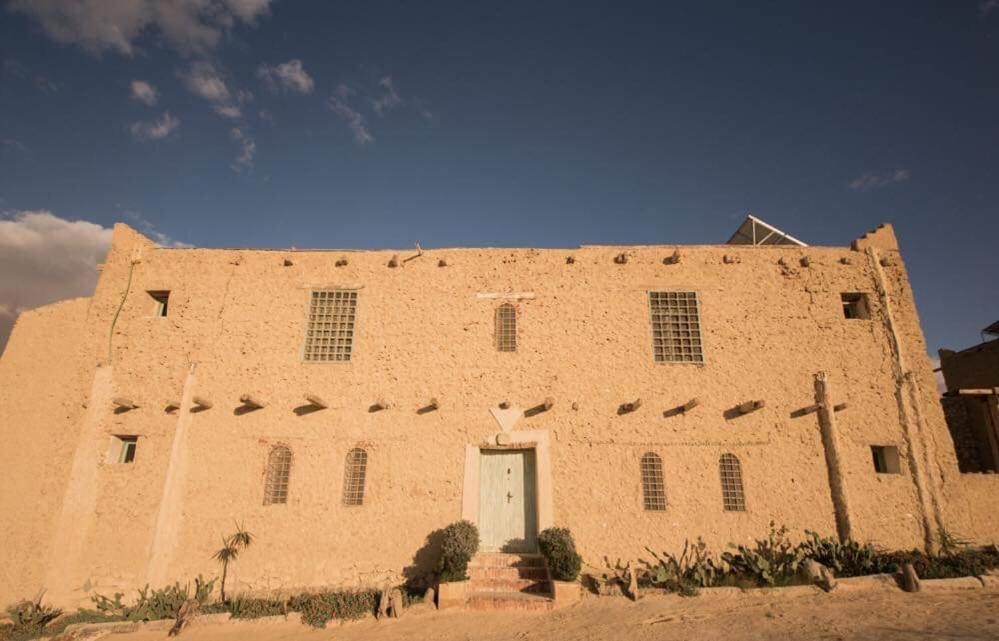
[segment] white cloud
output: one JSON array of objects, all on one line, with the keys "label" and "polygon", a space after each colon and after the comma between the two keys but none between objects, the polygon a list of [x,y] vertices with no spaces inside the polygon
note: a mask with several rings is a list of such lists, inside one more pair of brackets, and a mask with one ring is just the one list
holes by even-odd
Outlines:
[{"label": "white cloud", "polygon": [[905,182],[910,179],[910,172],[905,169],[898,169],[885,174],[867,173],[855,179],[849,183],[849,187],[856,191],[868,191],[891,185]]},{"label": "white cloud", "polygon": [[218,105],[213,109],[220,115],[227,118],[236,119],[240,118],[242,114],[240,107],[233,105]]},{"label": "white cloud", "polygon": [[102,261],[110,245],[112,230],[86,221],[73,221],[61,218],[47,211],[20,211],[10,219],[0,219],[0,351],[6,342],[16,316],[22,311],[63,299],[92,295],[97,279],[96,265]]},{"label": "white cloud", "polygon": [[200,61],[192,64],[190,70],[185,74],[181,75],[188,89],[193,93],[213,103],[231,103],[232,95],[220,73],[210,62]]},{"label": "white cloud", "polygon": [[130,87],[132,99],[145,104],[149,106],[153,106],[157,103],[159,95],[155,87],[144,81],[135,80],[131,82]]},{"label": "white cloud", "polygon": [[258,75],[267,85],[272,92],[283,90],[303,94],[308,94],[312,92],[314,87],[314,81],[304,69],[300,60],[294,59],[288,62],[274,66],[264,64],[259,67]]},{"label": "white cloud", "polygon": [[374,141],[373,137],[368,130],[365,117],[349,106],[348,100],[356,93],[346,85],[340,84],[335,93],[327,102],[332,111],[344,120],[353,133],[355,142],[363,145]]},{"label": "white cloud", "polygon": [[239,144],[239,152],[231,166],[232,170],[238,173],[252,168],[256,151],[255,141],[243,130],[239,128],[233,128],[230,132],[230,138]]},{"label": "white cloud", "polygon": [[126,216],[141,233],[151,239],[158,247],[179,248],[190,248],[194,246],[184,242],[178,241],[156,230],[152,223],[142,216],[139,212],[131,211],[123,211],[122,213]]},{"label": "white cloud", "polygon": [[399,106],[402,102],[394,87],[393,82],[391,77],[384,77],[379,81],[379,85],[383,88],[384,92],[382,96],[372,101],[372,105],[374,110],[379,116],[383,116],[385,112],[389,111]]},{"label": "white cloud", "polygon": [[50,38],[60,43],[79,46],[93,53],[100,53],[108,49],[131,57],[135,52],[135,41],[143,34],[149,32],[161,35],[168,44],[184,53],[203,53],[217,46],[223,35],[234,27],[236,23],[253,24],[258,17],[267,13],[271,0],[13,0],[8,7],[10,11],[22,13],[36,19]]},{"label": "white cloud", "polygon": [[135,139],[141,141],[159,140],[167,137],[180,126],[180,120],[172,116],[169,112],[165,112],[160,118],[154,121],[136,122],[131,125],[130,130]]}]

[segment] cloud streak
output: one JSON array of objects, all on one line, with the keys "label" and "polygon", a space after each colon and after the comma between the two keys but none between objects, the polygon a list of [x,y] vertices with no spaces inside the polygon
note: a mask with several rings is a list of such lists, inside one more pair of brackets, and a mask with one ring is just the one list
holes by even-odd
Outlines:
[{"label": "cloud streak", "polygon": [[243,129],[237,128],[233,128],[230,132],[230,138],[237,143],[239,150],[237,156],[230,167],[238,173],[252,169],[256,152],[256,148],[255,141]]},{"label": "cloud streak", "polygon": [[155,87],[144,81],[136,80],[131,82],[130,86],[131,98],[136,101],[144,104],[148,106],[153,106],[157,103],[159,95]]},{"label": "cloud streak", "polygon": [[304,69],[301,60],[293,59],[288,62],[273,66],[269,65],[261,65],[258,70],[258,75],[272,92],[285,91],[302,94],[310,94],[314,88],[314,81]]},{"label": "cloud streak", "polygon": [[387,76],[382,78],[379,82],[379,86],[383,88],[384,92],[382,96],[372,101],[372,107],[376,114],[381,118],[385,113],[394,109],[400,105],[402,101],[395,89],[392,78]]},{"label": "cloud streak", "polygon": [[907,182],[910,178],[910,172],[905,169],[897,169],[891,172],[883,174],[867,173],[849,182],[849,188],[855,191],[865,192],[896,184]]},{"label": "cloud streak", "polygon": [[49,37],[59,43],[78,46],[96,55],[109,50],[131,57],[136,51],[136,41],[147,32],[158,35],[170,46],[183,53],[204,53],[216,47],[225,35],[238,24],[253,25],[257,18],[268,13],[271,0],[13,0],[8,6],[9,11],[23,14],[38,22]]},{"label": "cloud streak", "polygon": [[154,121],[140,122],[135,122],[130,126],[130,130],[134,139],[140,141],[153,141],[160,140],[169,136],[180,126],[180,120],[171,115],[169,112],[165,112],[160,118]]},{"label": "cloud streak", "polygon": [[329,108],[344,121],[353,134],[355,142],[362,145],[373,142],[374,138],[368,130],[365,117],[350,106],[348,101],[356,93],[344,84],[340,84],[335,93],[328,101]]}]

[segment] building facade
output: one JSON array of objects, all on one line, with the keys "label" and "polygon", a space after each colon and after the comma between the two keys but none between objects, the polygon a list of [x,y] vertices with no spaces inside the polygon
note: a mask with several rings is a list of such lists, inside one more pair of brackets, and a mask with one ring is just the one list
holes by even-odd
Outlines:
[{"label": "building facade", "polygon": [[956,449],[959,469],[965,473],[980,473],[993,474],[999,472],[999,320],[982,331],[984,342],[959,351],[939,349],[940,365],[947,390],[942,399],[945,415]]},{"label": "building facade", "polygon": [[234,591],[373,584],[428,572],[427,535],[462,517],[478,523],[486,548],[531,549],[538,531],[553,525],[571,528],[586,563],[641,557],[646,548],[676,550],[700,535],[716,550],[763,535],[771,522],[898,548],[931,546],[942,528],[984,542],[999,536],[998,476],[961,474],[939,401],[907,275],[891,227],[882,226],[846,247],[759,245],[583,247],[576,249],[447,249],[419,251],[282,251],[162,248],[120,224],[93,296],[22,313],[0,363],[0,470],[0,600],[10,601],[44,588],[56,603],[80,603],[93,591],[108,593],[216,573],[212,554],[239,522],[257,539],[230,569]]}]

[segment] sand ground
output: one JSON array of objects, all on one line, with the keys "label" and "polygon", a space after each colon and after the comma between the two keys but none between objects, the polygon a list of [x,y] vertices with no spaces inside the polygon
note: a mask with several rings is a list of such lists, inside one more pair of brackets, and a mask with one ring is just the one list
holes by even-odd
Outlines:
[{"label": "sand ground", "polygon": [[[676,596],[648,596],[635,603],[621,598],[588,598],[575,605],[549,613],[435,611],[427,609],[408,611],[402,619],[385,621],[366,620],[315,630],[293,621],[265,621],[194,625],[179,637],[187,641],[250,641],[339,639],[365,641],[388,640],[411,641],[428,639],[454,641],[522,640],[589,641],[619,640],[750,641],[793,639],[823,641],[908,641],[919,639],[999,640],[999,588],[907,594],[897,590],[840,592],[825,594],[807,589],[773,592],[723,593],[684,599]],[[165,632],[148,630],[114,637],[123,641],[148,641],[165,638]]]}]

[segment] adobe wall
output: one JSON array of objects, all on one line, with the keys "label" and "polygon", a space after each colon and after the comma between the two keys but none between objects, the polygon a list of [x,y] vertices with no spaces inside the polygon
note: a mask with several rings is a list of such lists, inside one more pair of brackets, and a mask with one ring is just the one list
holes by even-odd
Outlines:
[{"label": "adobe wall", "polygon": [[943,374],[948,391],[955,391],[962,388],[975,389],[999,387],[999,340],[991,340],[969,348],[959,351],[943,349],[939,350],[939,355]]},{"label": "adobe wall", "polygon": [[[491,443],[499,427],[489,411],[504,399],[524,409],[554,398],[552,410],[519,421],[514,430],[546,430],[550,436],[554,524],[571,528],[587,563],[648,555],[643,548],[678,550],[686,539],[702,536],[715,550],[765,534],[769,521],[831,535],[837,531],[817,414],[792,418],[792,412],[815,403],[814,375],[827,372],[831,402],[849,404],[835,419],[853,537],[895,548],[921,547],[942,523],[964,534],[992,541],[999,525],[968,506],[999,489],[995,478],[961,479],[936,395],[933,376],[901,257],[887,242],[860,248],[681,246],[679,264],[663,264],[675,247],[586,247],[574,250],[452,249],[411,252],[301,252],[161,249],[120,226],[91,307],[86,340],[102,364],[85,370],[91,411],[80,419],[79,448],[51,462],[82,471],[65,489],[71,503],[53,537],[61,551],[45,577],[52,594],[70,603],[92,589],[108,592],[217,572],[211,555],[238,520],[257,538],[232,569],[233,585],[250,590],[379,583],[412,564],[428,533],[461,517],[466,445]],[[344,365],[301,362],[309,290],[320,287],[360,288],[354,358]],[[700,296],[704,365],[654,363],[652,356],[647,291],[660,289],[695,290]],[[518,352],[498,354],[493,346],[494,301],[478,293],[533,293],[518,301]],[[276,442],[291,446],[293,457],[288,505],[262,505],[266,454]],[[638,459],[648,450],[663,457],[668,508],[659,514],[642,510]],[[367,491],[363,507],[341,505],[345,454],[359,444],[369,450]],[[747,511],[723,512],[717,458],[729,451],[742,461]],[[119,466],[105,460],[111,434],[140,435],[135,463]],[[903,455],[902,475],[874,474],[870,445],[896,445]],[[872,320],[846,320],[841,305],[841,292],[868,293]],[[171,290],[169,317],[155,318],[147,290]],[[140,408],[116,415],[108,400],[117,394],[134,400]],[[265,409],[244,413],[237,399],[247,392],[266,401]],[[765,408],[736,418],[728,410],[748,400],[765,400]],[[664,417],[663,412],[697,396],[701,404],[687,415]],[[329,409],[303,413],[305,392],[328,400]],[[191,412],[194,395],[212,400],[212,409]],[[619,416],[620,404],[642,398],[639,410]],[[18,585],[29,586],[37,575],[17,568]],[[433,397],[441,402],[438,411],[416,414]],[[386,411],[368,411],[378,398],[393,405]],[[169,401],[180,401],[180,411],[163,411]],[[395,270],[386,266],[396,253],[402,263]]]}]

